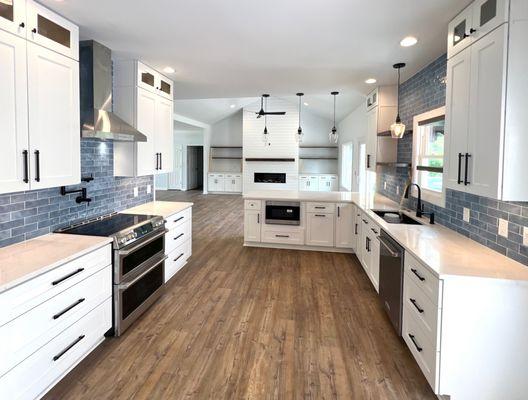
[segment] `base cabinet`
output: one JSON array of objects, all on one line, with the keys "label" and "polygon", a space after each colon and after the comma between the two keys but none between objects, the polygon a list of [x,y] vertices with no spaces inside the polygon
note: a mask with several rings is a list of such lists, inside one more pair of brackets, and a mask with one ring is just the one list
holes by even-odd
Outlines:
[{"label": "base cabinet", "polygon": [[338,179],[337,175],[331,174],[299,174],[299,191],[310,191],[323,192],[338,191]]},{"label": "base cabinet", "polygon": [[334,247],[334,233],[335,229],[334,220],[334,214],[328,213],[306,213],[306,245],[317,246]]},{"label": "base cabinet", "polygon": [[355,205],[348,203],[336,204],[335,235],[335,246],[341,248],[348,248],[355,249],[355,219],[356,209]]},{"label": "base cabinet", "polygon": [[208,173],[208,192],[240,193],[242,192],[242,173]]},{"label": "base cabinet", "polygon": [[262,220],[261,215],[262,214],[260,210],[245,210],[244,221],[244,237],[245,241],[252,242],[261,242],[261,225]]},{"label": "base cabinet", "polygon": [[167,218],[166,227],[168,231],[165,235],[165,253],[168,257],[165,262],[165,282],[167,282],[180,270],[186,265],[192,254],[192,207],[172,215]]}]

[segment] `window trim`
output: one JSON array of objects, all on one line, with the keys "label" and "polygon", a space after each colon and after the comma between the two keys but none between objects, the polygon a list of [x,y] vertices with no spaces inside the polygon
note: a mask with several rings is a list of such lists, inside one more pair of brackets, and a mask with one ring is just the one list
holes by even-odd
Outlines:
[{"label": "window trim", "polygon": [[[419,148],[418,144],[419,140],[419,128],[421,122],[444,116],[446,112],[446,107],[443,106],[418,115],[413,117],[413,156],[412,183],[418,183],[418,175],[419,171],[415,168],[418,164],[419,154]],[[426,201],[433,204],[441,207],[445,207],[446,188],[445,181],[445,173],[444,171],[442,183],[442,191],[440,192],[433,191],[426,188],[422,188],[422,200]],[[445,169],[446,153],[447,149],[444,146],[444,167]]]}]

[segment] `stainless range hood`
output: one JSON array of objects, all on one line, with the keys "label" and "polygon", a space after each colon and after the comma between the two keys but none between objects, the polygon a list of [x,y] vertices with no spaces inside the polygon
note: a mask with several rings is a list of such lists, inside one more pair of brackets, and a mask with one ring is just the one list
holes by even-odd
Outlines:
[{"label": "stainless range hood", "polygon": [[128,142],[147,142],[147,137],[132,126],[115,115],[112,111],[112,71],[111,50],[97,42],[91,40],[80,42],[80,99],[81,137],[86,138],[94,138],[102,140],[108,140]]}]

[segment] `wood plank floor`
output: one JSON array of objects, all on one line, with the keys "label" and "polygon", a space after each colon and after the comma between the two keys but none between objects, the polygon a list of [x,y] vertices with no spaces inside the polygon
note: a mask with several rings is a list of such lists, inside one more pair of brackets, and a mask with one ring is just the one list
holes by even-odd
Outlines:
[{"label": "wood plank floor", "polygon": [[396,336],[378,301],[376,294],[355,256],[344,254],[252,248],[243,247],[243,202],[240,196],[218,195],[203,195],[197,192],[158,192],[158,200],[189,200],[195,202],[193,214],[193,255],[188,265],[172,279],[163,298],[157,303],[119,339],[108,339],[57,385],[45,398],[50,399],[360,399],[436,399],[402,340]]}]

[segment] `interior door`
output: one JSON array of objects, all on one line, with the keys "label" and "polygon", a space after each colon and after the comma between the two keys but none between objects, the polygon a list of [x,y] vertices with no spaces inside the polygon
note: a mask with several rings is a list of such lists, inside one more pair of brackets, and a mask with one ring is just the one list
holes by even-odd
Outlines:
[{"label": "interior door", "polygon": [[470,115],[468,143],[468,154],[469,160],[465,160],[468,166],[469,182],[464,182],[467,186],[467,191],[474,194],[494,198],[500,198],[502,164],[503,164],[502,150],[504,143],[504,125],[506,94],[505,84],[506,80],[507,58],[507,26],[503,25],[473,44],[471,48],[471,76]]},{"label": "interior door", "polygon": [[156,100],[157,96],[153,93],[141,88],[137,88],[136,128],[141,132],[147,136],[147,142],[139,142],[136,144],[137,148],[137,175],[140,176],[154,174],[158,165],[158,158],[156,155],[155,147],[156,113]]},{"label": "interior door", "polygon": [[14,34],[26,38],[26,0],[4,0],[0,2],[0,29],[1,29]]},{"label": "interior door", "polygon": [[156,150],[155,152],[160,154],[160,166],[156,173],[168,173],[173,171],[173,123],[173,102],[156,95],[156,114],[155,121],[156,125],[155,132],[155,142],[154,142]]},{"label": "interior door", "polygon": [[80,135],[79,80],[79,65],[77,61],[33,43],[27,42],[28,76],[28,101],[30,156],[33,165],[31,175],[31,189],[37,189],[76,184],[80,183]]},{"label": "interior door", "polygon": [[2,112],[2,118],[0,118],[0,130],[2,141],[0,148],[0,158],[1,162],[0,175],[0,193],[6,193],[27,190],[29,189],[29,160],[27,106],[27,81],[26,58],[26,40],[0,30],[0,88],[0,108]]},{"label": "interior door", "polygon": [[445,167],[444,178],[446,187],[457,190],[464,190],[463,180],[464,168],[463,164],[465,155],[467,151],[467,144],[469,124],[469,110],[471,70],[470,66],[471,60],[471,52],[469,49],[459,53],[448,61],[447,68],[446,109],[445,142],[445,158],[444,163]]}]

